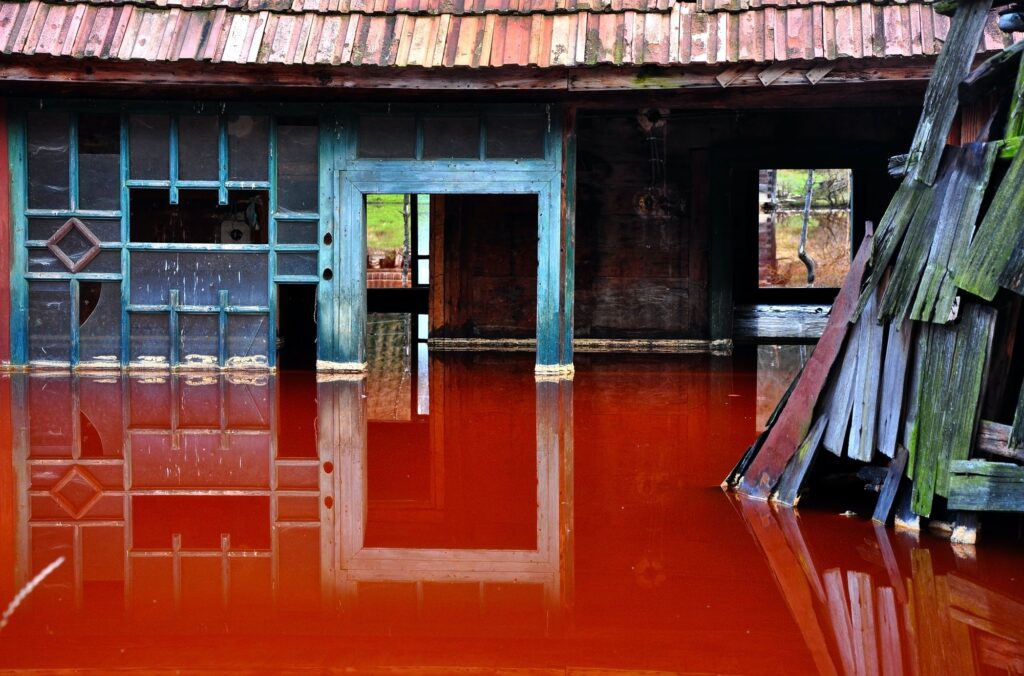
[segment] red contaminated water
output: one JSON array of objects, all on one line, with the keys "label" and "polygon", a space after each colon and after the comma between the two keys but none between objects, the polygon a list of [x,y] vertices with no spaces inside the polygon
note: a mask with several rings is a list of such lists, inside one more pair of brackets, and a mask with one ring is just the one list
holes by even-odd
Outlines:
[{"label": "red contaminated water", "polygon": [[381,673],[592,673],[649,671],[736,673],[1021,673],[1024,669],[1024,556],[995,541],[955,552],[948,542],[922,534],[920,541],[825,511],[777,511],[763,503],[743,503],[723,493],[717,486],[757,432],[757,374],[749,354],[732,357],[579,358],[574,381],[536,381],[529,358],[488,355],[430,357],[429,368],[402,368],[377,382],[306,374],[130,377],[15,375],[0,380],[0,433],[6,441],[0,466],[0,607],[58,556],[66,560],[19,605],[0,634],[0,669],[183,670],[223,671],[340,670]]}]

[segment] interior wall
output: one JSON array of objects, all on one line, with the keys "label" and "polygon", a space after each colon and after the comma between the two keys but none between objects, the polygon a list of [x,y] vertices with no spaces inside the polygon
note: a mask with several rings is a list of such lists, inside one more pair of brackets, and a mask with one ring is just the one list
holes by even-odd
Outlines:
[{"label": "interior wall", "polygon": [[535,195],[447,195],[432,197],[431,256],[433,269],[442,271],[440,277],[435,274],[431,280],[431,335],[437,337],[534,338],[536,334],[538,202]]},{"label": "interior wall", "polygon": [[[910,107],[889,109],[732,111],[709,113],[634,110],[581,112],[578,117],[575,336],[591,338],[709,338],[710,244],[714,237],[732,238],[727,249],[738,262],[754,254],[753,276],[756,284],[756,170],[749,186],[738,173],[721,169],[730,162],[786,166],[787,161],[812,161],[823,167],[845,151],[884,174],[888,157],[909,147],[919,111]],[[877,220],[896,187],[875,181],[871,190],[861,192],[866,209],[855,217]],[[724,210],[734,209],[737,223],[747,223],[744,205],[752,199],[755,209],[749,213],[749,233],[738,224],[735,234],[726,222],[716,231],[711,222]]]}]

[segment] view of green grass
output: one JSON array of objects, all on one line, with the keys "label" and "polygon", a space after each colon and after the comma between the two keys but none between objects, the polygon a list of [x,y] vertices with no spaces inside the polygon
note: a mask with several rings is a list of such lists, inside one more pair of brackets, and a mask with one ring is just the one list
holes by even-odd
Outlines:
[{"label": "view of green grass", "polygon": [[[812,208],[838,208],[850,206],[850,171],[846,169],[814,169],[812,203]],[[786,208],[802,208],[805,197],[807,169],[778,169],[776,177],[777,201]]]},{"label": "view of green grass", "polygon": [[371,249],[403,249],[405,242],[404,201],[404,194],[373,194],[366,197],[367,246]]}]

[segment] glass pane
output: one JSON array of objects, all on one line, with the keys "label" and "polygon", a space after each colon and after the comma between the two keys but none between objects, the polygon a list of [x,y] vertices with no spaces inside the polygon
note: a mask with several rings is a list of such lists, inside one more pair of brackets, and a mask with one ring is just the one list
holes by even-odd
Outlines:
[{"label": "glass pane", "polygon": [[269,118],[265,116],[238,115],[230,117],[227,126],[228,138],[229,180],[262,181],[268,180]]},{"label": "glass pane", "polygon": [[79,205],[81,209],[102,210],[120,210],[120,123],[119,116],[115,114],[81,114],[78,119],[79,179]]},{"label": "glass pane", "polygon": [[28,116],[27,125],[28,173],[28,207],[42,209],[69,209],[69,117],[67,113],[34,112]]},{"label": "glass pane", "polygon": [[[852,172],[848,169],[767,169],[758,172],[759,191],[758,208],[758,279],[760,288],[839,288],[849,270],[851,253],[851,196]],[[801,242],[805,242],[803,259],[800,254]]]},{"label": "glass pane", "polygon": [[416,134],[415,118],[410,116],[382,116],[376,117],[364,116],[359,118],[358,127],[358,156],[362,158],[381,159],[415,158]]},{"label": "glass pane", "polygon": [[[47,249],[33,247],[28,250],[28,272],[46,272],[70,273],[71,271]],[[78,272],[91,273],[103,273],[120,274],[120,252],[115,250],[107,250],[101,252]]]},{"label": "glass pane", "polygon": [[130,317],[130,361],[134,363],[152,366],[165,366],[169,364],[170,341],[169,330],[169,318],[167,314],[144,314],[132,313]]},{"label": "glass pane", "polygon": [[214,181],[218,180],[218,149],[219,143],[218,136],[219,124],[217,116],[207,115],[181,115],[178,121],[178,149],[179,179],[184,180],[205,180]]},{"label": "glass pane", "polygon": [[447,158],[466,158],[475,159],[479,158],[480,135],[480,123],[478,117],[430,117],[423,120],[424,145],[422,157],[426,159]]},{"label": "glass pane", "polygon": [[[67,218],[29,218],[28,223],[28,240],[48,241],[56,232],[62,226],[67,222]],[[102,242],[118,242],[120,238],[120,221],[115,219],[80,219],[91,232]]]},{"label": "glass pane", "polygon": [[129,117],[130,178],[137,179],[167,180],[169,176],[169,139],[170,131],[168,115],[133,115]]},{"label": "glass pane", "polygon": [[277,242],[283,244],[314,244],[318,243],[318,232],[319,224],[315,221],[279,221],[277,223]]},{"label": "glass pane", "polygon": [[29,336],[29,357],[30,361],[70,362],[70,291],[68,282],[29,282],[28,330]]},{"label": "glass pane", "polygon": [[131,280],[130,294],[132,304],[167,304],[169,300],[168,289],[180,290],[179,302],[183,305],[219,305],[218,290],[227,290],[229,305],[266,305],[268,301],[268,259],[265,253],[224,253],[137,251],[131,253]]},{"label": "glass pane", "polygon": [[417,259],[417,284],[424,285],[428,285],[430,282],[430,276],[429,259]]},{"label": "glass pane", "polygon": [[179,314],[180,346],[180,363],[185,366],[202,367],[218,367],[219,323],[219,317],[215,315],[205,315]]},{"label": "glass pane", "polygon": [[284,212],[316,212],[318,208],[318,127],[314,124],[288,124],[280,123],[278,127],[277,148],[278,152],[277,165],[277,200],[278,210]]},{"label": "glass pane", "polygon": [[301,253],[279,253],[277,259],[277,274],[282,276],[291,275],[302,275],[317,276],[318,252],[303,252]]},{"label": "glass pane", "polygon": [[121,329],[121,288],[119,282],[103,282],[81,281],[79,287],[80,360],[84,362],[100,362],[106,364],[116,365],[120,363]]},{"label": "glass pane", "polygon": [[493,116],[487,120],[487,133],[486,156],[490,158],[544,158],[545,119],[541,116]]},{"label": "glass pane", "polygon": [[227,355],[228,361],[226,365],[236,367],[266,367],[267,361],[269,338],[269,324],[266,317],[261,315],[233,315],[228,318]]},{"label": "glass pane", "polygon": [[416,224],[417,232],[417,249],[416,254],[419,256],[428,256],[430,245],[430,195],[421,194],[416,196],[417,204],[417,220]]}]

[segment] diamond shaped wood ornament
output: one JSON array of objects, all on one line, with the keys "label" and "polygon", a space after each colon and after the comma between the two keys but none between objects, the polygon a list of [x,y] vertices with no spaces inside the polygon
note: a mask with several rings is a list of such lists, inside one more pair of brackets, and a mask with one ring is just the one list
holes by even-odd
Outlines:
[{"label": "diamond shaped wood ornament", "polygon": [[[47,241],[47,248],[57,258],[73,273],[77,273],[86,267],[100,252],[100,241],[83,222],[75,217],[71,217]],[[60,245],[66,238],[76,231],[88,244],[88,248],[75,260],[63,250]]]}]

